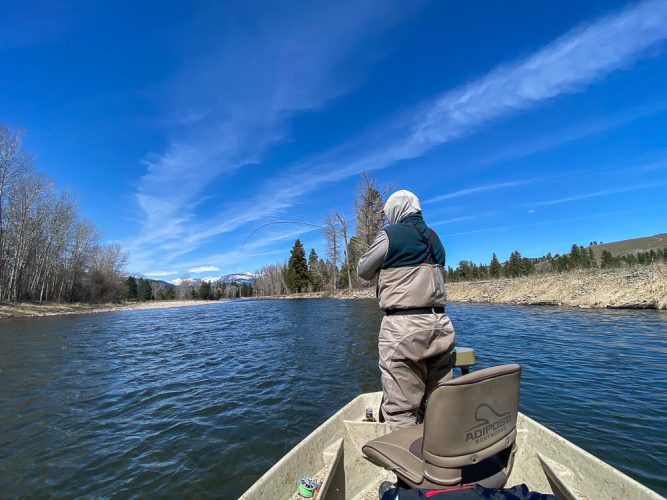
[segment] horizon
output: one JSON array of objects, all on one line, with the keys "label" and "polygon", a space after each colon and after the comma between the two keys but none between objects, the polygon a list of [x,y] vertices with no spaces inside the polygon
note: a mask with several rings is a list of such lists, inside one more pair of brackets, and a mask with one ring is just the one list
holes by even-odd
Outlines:
[{"label": "horizon", "polygon": [[95,7],[84,2],[67,6],[40,1],[9,5],[0,25],[0,54],[7,70],[0,81],[0,124],[26,128],[25,150],[34,155],[36,168],[79,197],[79,212],[101,230],[106,241],[119,242],[130,255],[127,273],[164,281],[254,272],[263,265],[286,261],[295,238],[324,257],[324,238],[318,229],[278,224],[252,233],[271,221],[297,220],[320,225],[327,212],[336,209],[350,219],[361,172],[367,169],[380,185],[411,190],[421,199],[425,221],[438,232],[447,252],[447,265],[456,267],[460,259],[487,263],[494,252],[502,262],[515,250],[528,257],[568,252],[572,243],[611,242],[665,233],[667,170],[667,74],[667,0],[542,4],[487,5],[485,10],[435,3],[365,1],[324,5],[253,2],[199,3],[173,2],[161,10],[125,2]]}]

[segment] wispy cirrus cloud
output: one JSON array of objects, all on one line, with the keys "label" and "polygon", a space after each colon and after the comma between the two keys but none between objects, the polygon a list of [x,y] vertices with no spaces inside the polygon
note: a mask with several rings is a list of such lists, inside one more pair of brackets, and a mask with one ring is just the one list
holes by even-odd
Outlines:
[{"label": "wispy cirrus cloud", "polygon": [[556,224],[563,224],[586,220],[605,218],[630,214],[635,213],[640,213],[642,209],[631,209],[629,210],[622,210],[586,215],[562,218],[546,220],[521,224],[505,225],[500,225],[477,229],[458,232],[447,233],[447,237],[469,236],[469,235],[493,232],[504,232],[515,229],[520,229],[528,227],[533,227],[546,226]]},{"label": "wispy cirrus cloud", "polygon": [[186,239],[193,219],[193,210],[201,201],[202,190],[222,176],[230,175],[242,166],[259,162],[266,149],[289,136],[289,120],[296,114],[315,111],[332,99],[347,92],[364,78],[364,67],[374,56],[368,45],[372,38],[416,10],[415,4],[374,0],[345,1],[325,5],[306,2],[276,11],[270,8],[247,9],[242,5],[228,6],[218,14],[225,27],[203,57],[189,59],[168,86],[166,93],[170,115],[167,145],[164,151],[147,155],[144,161],[146,173],[139,181],[135,195],[138,204],[145,216],[141,236],[127,245],[147,259],[155,252],[149,247],[158,241],[157,253],[169,241]]},{"label": "wispy cirrus cloud", "polygon": [[426,105],[426,109],[417,116],[410,136],[401,149],[408,156],[459,137],[495,120],[534,107],[544,101],[561,95],[574,93],[620,69],[627,67],[650,48],[667,39],[667,3],[663,0],[653,0],[638,4],[618,14],[607,16],[591,24],[577,28],[561,37],[533,55],[516,63],[501,66],[484,77],[451,92],[447,92],[435,101]]},{"label": "wispy cirrus cloud", "polygon": [[527,58],[500,66],[481,78],[448,92],[416,108],[397,115],[387,127],[371,130],[365,136],[318,156],[301,162],[291,170],[272,180],[248,205],[259,210],[241,209],[231,223],[207,225],[204,231],[194,230],[190,237],[209,237],[216,233],[228,231],[259,218],[279,212],[296,204],[302,195],[365,170],[375,170],[388,167],[399,161],[419,156],[433,148],[473,133],[492,122],[535,107],[550,99],[577,92],[619,70],[624,69],[667,38],[667,2],[663,0],[650,0],[572,30]]},{"label": "wispy cirrus cloud", "polygon": [[199,267],[195,267],[191,269],[188,269],[188,272],[192,273],[213,272],[222,270],[219,267],[215,266],[201,266]]},{"label": "wispy cirrus cloud", "polygon": [[[383,169],[401,161],[418,157],[435,148],[476,132],[492,123],[538,107],[543,103],[561,96],[576,93],[620,70],[627,69],[638,59],[647,55],[667,38],[667,2],[663,0],[648,0],[574,29],[526,58],[497,67],[485,75],[385,121],[388,125],[369,130],[367,134],[320,155],[303,160],[283,174],[272,178],[252,197],[240,205],[236,202],[228,207],[224,221],[210,220],[185,227],[186,218],[175,217],[176,211],[163,211],[158,200],[143,206],[150,220],[162,220],[166,217],[175,222],[177,236],[195,245],[215,235],[236,229],[253,221],[277,214],[296,205],[304,195],[365,170]],[[256,160],[263,150],[284,134],[285,117],[321,104],[322,100],[303,99],[302,106],[279,106],[276,121],[268,134],[257,134],[260,147],[251,154],[236,154],[244,148],[235,146],[230,165]],[[149,169],[145,184],[163,183],[160,171],[178,172],[178,165],[210,163],[209,159],[199,159],[201,153],[184,145],[159,158]],[[193,194],[218,173],[207,175],[204,167],[202,175],[184,191]],[[331,74],[332,65],[326,63],[321,74]],[[185,201],[178,199],[177,206],[182,207]]]},{"label": "wispy cirrus cloud", "polygon": [[439,220],[429,224],[435,227],[437,226],[456,223],[469,221],[491,216],[498,215],[499,212],[487,212],[483,213],[479,213],[466,216],[454,217],[447,219],[443,220]]},{"label": "wispy cirrus cloud", "polygon": [[176,275],[178,271],[161,271],[157,270],[159,271],[147,271],[145,274],[149,276],[160,277]]},{"label": "wispy cirrus cloud", "polygon": [[527,206],[536,207],[550,206],[560,204],[605,196],[608,196],[630,192],[647,190],[662,187],[667,185],[667,181],[654,181],[656,182],[641,183],[622,187],[599,190],[592,192],[584,193],[548,200],[535,202],[526,204]]},{"label": "wispy cirrus cloud", "polygon": [[429,204],[437,202],[471,195],[514,187],[525,185],[530,183],[530,180],[521,180],[519,181],[514,181],[502,182],[477,186],[456,191],[433,197],[423,201],[422,204]]}]

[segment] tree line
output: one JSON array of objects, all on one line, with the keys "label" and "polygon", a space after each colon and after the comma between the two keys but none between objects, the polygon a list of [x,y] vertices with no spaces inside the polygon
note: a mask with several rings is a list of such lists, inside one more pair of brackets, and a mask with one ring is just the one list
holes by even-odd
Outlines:
[{"label": "tree line", "polygon": [[164,282],[130,276],[124,281],[123,299],[131,301],[172,300],[214,300],[250,297],[254,295],[252,284],[235,282],[229,283],[212,283],[207,281],[189,280],[184,280],[177,286],[169,285],[165,286]]},{"label": "tree line", "polygon": [[363,172],[354,200],[354,219],[356,234],[351,233],[350,222],[341,212],[334,210],[326,215],[321,226],[326,243],[326,254],[321,258],[312,247],[307,258],[305,248],[298,238],[292,248],[287,262],[267,265],[258,270],[254,288],[257,296],[281,295],[291,293],[330,291],[346,288],[353,288],[368,285],[357,276],[356,270],[359,259],[370,246],[375,236],[383,225],[382,210],[389,187],[379,190],[376,180],[367,172]]},{"label": "tree line", "polygon": [[123,292],[123,270],[127,257],[118,244],[101,244],[99,233],[93,225],[79,216],[76,202],[67,191],[59,191],[51,180],[35,169],[33,157],[22,149],[23,131],[0,126],[0,302],[19,302],[23,301],[44,302],[103,302],[120,300]]},{"label": "tree line", "polygon": [[592,247],[598,242],[592,242],[588,249],[580,245],[573,244],[568,254],[552,256],[550,253],[540,258],[530,258],[522,257],[519,251],[512,252],[509,259],[503,263],[499,262],[494,252],[489,264],[476,264],[470,261],[460,261],[456,268],[448,267],[447,277],[450,282],[472,281],[477,280],[496,279],[501,277],[512,278],[546,272],[562,273],[580,269],[604,269],[626,267],[632,267],[660,262],[667,263],[667,248],[614,256],[609,250],[602,250],[599,260],[595,257]]},{"label": "tree line", "polygon": [[501,277],[513,278],[530,275],[536,272],[535,259],[526,258],[521,255],[519,251],[515,250],[507,261],[501,264],[494,252],[488,265],[484,264],[477,264],[468,260],[462,260],[455,269],[450,266],[447,269],[447,281],[454,282],[493,279],[497,279]]}]

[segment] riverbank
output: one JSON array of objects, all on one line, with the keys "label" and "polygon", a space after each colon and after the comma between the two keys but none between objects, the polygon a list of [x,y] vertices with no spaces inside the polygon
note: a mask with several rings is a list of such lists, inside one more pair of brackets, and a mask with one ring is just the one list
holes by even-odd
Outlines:
[{"label": "riverbank", "polygon": [[[475,303],[489,303],[523,305],[549,305],[585,308],[667,309],[667,265],[656,264],[632,269],[581,270],[560,274],[542,274],[520,278],[454,283],[447,283],[448,302]],[[26,303],[11,305],[0,305],[0,318],[49,316],[132,310],[138,310],[196,306],[211,304],[217,302],[200,300],[178,301],[174,300],[118,304],[36,304]],[[262,297],[259,299],[294,299],[317,298],[356,299],[375,299],[375,288],[364,288],[350,291],[346,289],[329,292],[314,292],[271,297]]]},{"label": "riverbank", "polygon": [[40,304],[24,303],[8,305],[0,305],[0,318],[15,317],[27,317],[52,316],[106,312],[132,310],[138,310],[157,309],[206,305],[216,303],[216,301],[195,300],[181,301],[175,300],[173,301],[157,301],[117,304],[85,304],[81,303],[65,304]]},{"label": "riverbank", "polygon": [[[447,284],[448,302],[509,304],[520,305],[549,305],[587,308],[667,309],[667,265],[655,264],[637,268],[580,270],[559,274],[542,274],[519,278],[453,283]],[[277,297],[287,299],[312,298],[368,299],[375,298],[375,290],[371,288],[350,291],[344,290],[329,292],[306,293]]]},{"label": "riverbank", "polygon": [[551,305],[587,308],[660,309],[667,309],[667,265],[652,265],[633,269],[589,270],[580,270],[562,274],[549,274],[510,279],[460,283],[453,283],[447,286],[449,299],[454,302],[471,302],[528,305]]}]

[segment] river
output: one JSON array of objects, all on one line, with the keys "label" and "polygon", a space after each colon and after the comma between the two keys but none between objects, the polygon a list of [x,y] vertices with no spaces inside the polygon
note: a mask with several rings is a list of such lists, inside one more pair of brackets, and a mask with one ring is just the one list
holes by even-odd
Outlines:
[{"label": "river", "polygon": [[[220,302],[207,306],[0,321],[0,497],[203,497],[236,498],[291,447],[358,393],[379,390],[377,332],[381,317],[373,300],[309,300]],[[667,312],[580,310],[564,308],[453,304],[448,308],[457,332],[457,344],[476,348],[479,367],[516,362],[523,366],[520,410],[665,496],[667,493]]]}]

